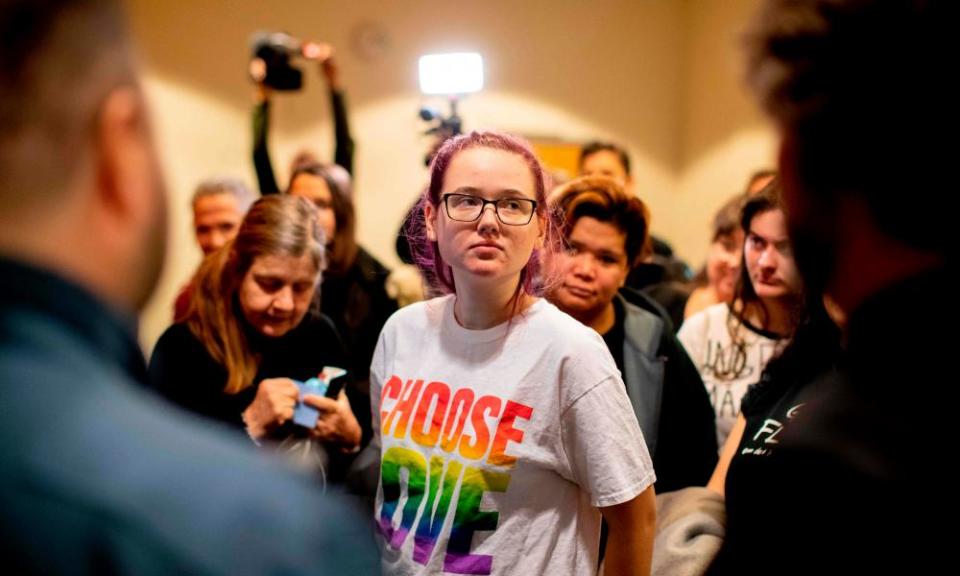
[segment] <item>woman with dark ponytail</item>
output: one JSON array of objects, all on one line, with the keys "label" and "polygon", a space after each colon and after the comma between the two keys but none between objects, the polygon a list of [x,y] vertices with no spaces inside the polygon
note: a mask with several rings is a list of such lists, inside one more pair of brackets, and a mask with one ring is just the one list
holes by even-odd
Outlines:
[{"label": "woman with dark ponytail", "polygon": [[793,256],[786,226],[779,182],[775,180],[745,202],[741,217],[741,225],[745,239],[739,278],[732,303],[718,303],[686,319],[677,336],[699,369],[715,410],[719,447],[724,445],[740,411],[740,402],[749,385],[757,383],[768,360],[784,347],[796,329],[802,304],[801,282]]}]

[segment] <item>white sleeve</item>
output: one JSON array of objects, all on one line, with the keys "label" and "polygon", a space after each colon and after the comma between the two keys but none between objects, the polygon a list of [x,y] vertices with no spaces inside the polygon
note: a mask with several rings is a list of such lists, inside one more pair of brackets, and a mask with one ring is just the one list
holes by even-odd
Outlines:
[{"label": "white sleeve", "polygon": [[573,403],[561,416],[562,443],[575,480],[590,496],[591,505],[598,507],[606,507],[630,501],[655,482],[656,478],[650,456],[620,377],[610,376],[591,388]]},{"label": "white sleeve", "polygon": [[685,320],[677,334],[677,338],[681,343],[696,367],[699,372],[705,360],[705,354],[704,349],[708,327],[708,323],[704,312],[700,312]]},{"label": "white sleeve", "polygon": [[380,444],[381,424],[381,417],[380,415],[383,378],[385,363],[385,334],[386,330],[382,330],[377,343],[371,363],[370,369],[369,386],[372,434],[370,444],[374,446],[379,451]]}]

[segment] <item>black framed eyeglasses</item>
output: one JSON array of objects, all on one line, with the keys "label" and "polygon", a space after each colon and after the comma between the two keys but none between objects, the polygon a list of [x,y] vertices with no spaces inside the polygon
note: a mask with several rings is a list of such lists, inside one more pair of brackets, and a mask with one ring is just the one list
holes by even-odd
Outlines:
[{"label": "black framed eyeglasses", "polygon": [[465,194],[449,193],[444,195],[440,198],[444,204],[447,215],[451,220],[462,222],[473,222],[479,219],[487,204],[492,204],[499,221],[505,225],[518,226],[529,224],[535,212],[537,201],[532,199],[526,198],[507,197],[496,200],[489,200],[476,196]]}]

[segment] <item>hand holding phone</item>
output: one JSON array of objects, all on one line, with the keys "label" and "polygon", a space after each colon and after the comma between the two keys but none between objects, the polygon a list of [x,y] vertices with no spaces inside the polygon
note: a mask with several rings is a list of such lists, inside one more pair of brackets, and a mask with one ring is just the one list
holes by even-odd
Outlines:
[{"label": "hand holding phone", "polygon": [[346,379],[341,377],[346,374],[346,370],[338,367],[325,366],[317,376],[304,382],[294,381],[300,392],[293,419],[295,424],[312,429],[315,425],[319,416],[319,411],[303,402],[303,397],[308,394],[327,397],[335,400],[346,383]]}]

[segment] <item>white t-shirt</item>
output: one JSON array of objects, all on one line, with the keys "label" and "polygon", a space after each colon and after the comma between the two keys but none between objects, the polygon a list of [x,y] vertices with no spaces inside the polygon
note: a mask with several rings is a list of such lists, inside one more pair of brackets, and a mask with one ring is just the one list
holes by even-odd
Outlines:
[{"label": "white t-shirt", "polygon": [[[783,339],[736,320],[727,303],[721,303],[709,307],[687,319],[678,333],[678,337],[699,371],[715,411],[718,441],[721,451],[740,411],[740,403],[749,386],[758,382],[764,366],[784,343]],[[740,342],[739,347],[731,334],[732,328]]]},{"label": "white t-shirt", "polygon": [[651,461],[617,368],[601,337],[541,298],[513,321],[487,330],[467,330],[458,325],[453,313],[453,295],[408,306],[394,314],[383,328],[370,370],[375,445],[381,446],[381,477],[375,515],[385,574],[596,574],[601,515],[596,508],[629,502],[656,481]]}]

